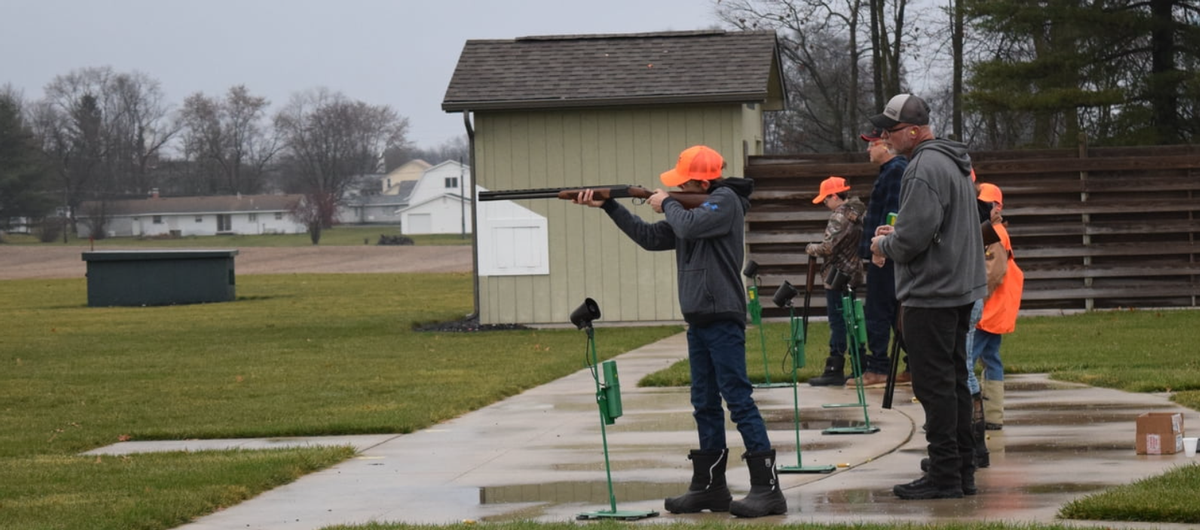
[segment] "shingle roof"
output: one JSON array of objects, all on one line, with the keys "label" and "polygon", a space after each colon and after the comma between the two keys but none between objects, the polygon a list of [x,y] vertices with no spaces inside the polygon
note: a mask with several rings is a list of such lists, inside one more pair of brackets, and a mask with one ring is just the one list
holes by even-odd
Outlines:
[{"label": "shingle roof", "polygon": [[728,32],[716,30],[706,31],[608,35],[576,35],[525,37],[512,40],[467,40],[441,105],[444,111],[486,110],[709,102],[761,102],[786,98],[780,73],[776,37],[773,31]]},{"label": "shingle roof", "polygon": [[[197,213],[265,212],[288,211],[303,195],[251,195],[229,196],[177,197],[166,197],[109,201],[105,206],[106,215],[131,215]],[[80,210],[81,217],[86,217],[96,207],[96,203],[90,201],[82,203]]]}]

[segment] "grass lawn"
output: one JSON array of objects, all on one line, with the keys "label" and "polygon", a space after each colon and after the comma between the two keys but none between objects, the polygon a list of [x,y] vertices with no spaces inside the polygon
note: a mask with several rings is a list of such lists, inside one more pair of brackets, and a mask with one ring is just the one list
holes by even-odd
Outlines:
[{"label": "grass lawn", "polygon": [[[457,416],[577,370],[585,365],[576,329],[530,330],[462,334],[413,332],[412,323],[456,319],[469,310],[471,278],[469,274],[273,275],[240,277],[237,302],[150,308],[87,308],[84,279],[0,281],[0,319],[8,323],[0,343],[0,528],[168,529],[350,457],[350,448],[198,452],[99,458],[76,456],[79,452],[124,440],[411,432]],[[1200,339],[1200,313],[1192,311],[1119,311],[1059,317],[1024,318],[1002,347],[1009,373],[1051,371],[1057,378],[1138,391],[1174,390],[1178,401],[1195,409],[1200,400],[1200,375],[1192,346]],[[1185,509],[1200,486],[1200,476],[1191,471],[1169,474],[1080,499],[1063,510],[1073,518],[1198,522],[1200,516]],[[598,353],[603,359],[681,331],[678,326],[607,328]],[[788,323],[769,323],[765,328],[772,381],[787,379],[781,345]],[[823,362],[828,329],[823,322],[812,322],[804,379],[815,374]],[[748,329],[748,364],[757,381],[764,379],[757,328]],[[679,364],[639,384],[686,384],[686,363]],[[975,523],[937,528],[1056,528],[1052,526]],[[528,523],[504,523],[505,528],[555,527]],[[520,370],[492,370],[497,358]],[[906,528],[910,525],[851,525],[855,528]],[[354,528],[410,528],[406,525],[373,525]],[[729,527],[723,522],[704,522],[700,526]]]},{"label": "grass lawn", "polygon": [[[0,321],[9,323],[0,340],[0,529],[57,528],[149,529],[170,528],[349,457],[349,448],[183,453],[100,458],[76,456],[79,452],[125,440],[136,440],[410,432],[447,420],[585,367],[579,330],[570,329],[467,333],[422,333],[412,331],[412,323],[457,319],[470,310],[471,276],[467,274],[365,275],[252,275],[239,278],[237,302],[146,308],[88,308],[84,279],[0,281]],[[681,331],[678,326],[607,329],[597,355],[606,358]],[[493,369],[499,358],[511,369]]]},{"label": "grass lawn", "polygon": [[[109,238],[93,242],[97,248],[198,248],[285,247],[312,246],[308,233],[298,234],[195,236],[175,238],[143,238],[127,237]],[[368,244],[375,245],[381,235],[401,235],[397,226],[382,226],[340,225],[322,232],[319,246],[352,246]],[[416,245],[470,245],[472,240],[470,234],[463,238],[461,234],[410,235]],[[17,234],[5,234],[4,243],[27,246],[63,246],[61,239],[52,243],[41,243],[33,235]],[[67,245],[88,245],[90,241],[71,236]]]}]

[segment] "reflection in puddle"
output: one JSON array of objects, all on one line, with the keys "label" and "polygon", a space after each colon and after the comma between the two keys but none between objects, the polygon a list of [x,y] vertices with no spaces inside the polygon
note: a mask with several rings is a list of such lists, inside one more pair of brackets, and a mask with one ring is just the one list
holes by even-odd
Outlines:
[{"label": "reflection in puddle", "polygon": [[[606,504],[610,501],[607,482],[553,482],[552,483],[498,486],[480,488],[479,493],[480,505],[494,504],[538,502],[561,504],[570,503]],[[613,484],[613,494],[618,502],[631,502],[658,499],[678,495],[687,490],[688,483],[621,482]]]}]

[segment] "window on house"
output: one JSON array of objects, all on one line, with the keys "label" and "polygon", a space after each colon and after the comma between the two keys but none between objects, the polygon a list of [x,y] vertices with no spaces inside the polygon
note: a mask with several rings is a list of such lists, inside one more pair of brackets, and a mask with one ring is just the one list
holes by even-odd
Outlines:
[{"label": "window on house", "polygon": [[281,212],[277,212],[274,214],[275,220],[282,220],[283,218],[283,213]]},{"label": "window on house", "polygon": [[248,214],[248,221],[251,222],[256,222],[257,220],[257,214],[255,213],[252,213]]},{"label": "window on house", "polygon": [[203,221],[203,216],[196,216],[195,218],[195,222],[198,223],[202,223]]},{"label": "window on house", "polygon": [[231,221],[232,215],[228,214],[217,214],[217,232],[227,232],[231,231]]},{"label": "window on house", "polygon": [[152,219],[153,224],[162,224],[162,216],[158,215],[154,215]]},{"label": "window on house", "polygon": [[445,188],[458,188],[458,177],[446,177],[445,180]]}]

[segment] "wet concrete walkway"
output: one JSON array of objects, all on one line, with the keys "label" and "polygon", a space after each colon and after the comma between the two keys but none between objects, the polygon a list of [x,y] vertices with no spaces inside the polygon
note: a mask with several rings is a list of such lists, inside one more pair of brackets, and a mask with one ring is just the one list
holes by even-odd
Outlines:
[{"label": "wet concrete walkway", "polygon": [[[361,453],[355,458],[181,527],[186,530],[279,529],[318,529],[328,525],[389,521],[440,524],[471,520],[573,520],[578,513],[610,509],[592,373],[584,370],[456,419],[413,434],[290,439],[127,442],[95,450],[95,455],[231,447],[256,448],[303,444],[354,445]],[[862,408],[824,408],[823,404],[855,402],[853,389],[797,386],[801,424],[799,435],[803,466],[839,466],[830,474],[780,474],[790,508],[787,515],[757,519],[762,522],[791,523],[915,522],[931,523],[973,520],[1052,523],[1062,504],[1113,485],[1126,484],[1191,462],[1182,455],[1136,456],[1134,450],[1135,416],[1146,411],[1183,411],[1186,425],[1200,427],[1200,414],[1172,404],[1165,395],[1136,394],[1052,381],[1038,374],[1008,377],[1005,429],[989,432],[992,466],[977,473],[980,495],[959,500],[903,501],[892,496],[891,486],[917,478],[925,444],[920,428],[924,414],[907,387],[897,388],[894,409],[881,409],[882,390],[866,390],[870,424],[881,429],[875,434],[822,435],[825,427],[862,425]],[[618,357],[625,414],[607,429],[615,496],[619,510],[656,510],[662,514],[648,521],[728,519],[728,514],[675,515],[663,512],[662,498],[684,492],[691,476],[687,452],[696,444],[687,389],[635,388],[640,377],[671,365],[687,354],[682,333]],[[755,390],[782,466],[798,465],[792,387]],[[750,488],[745,466],[734,458],[727,475],[736,499]],[[1173,525],[1077,522],[1084,526],[1169,528]],[[728,427],[732,454],[743,452],[733,424]]]}]

